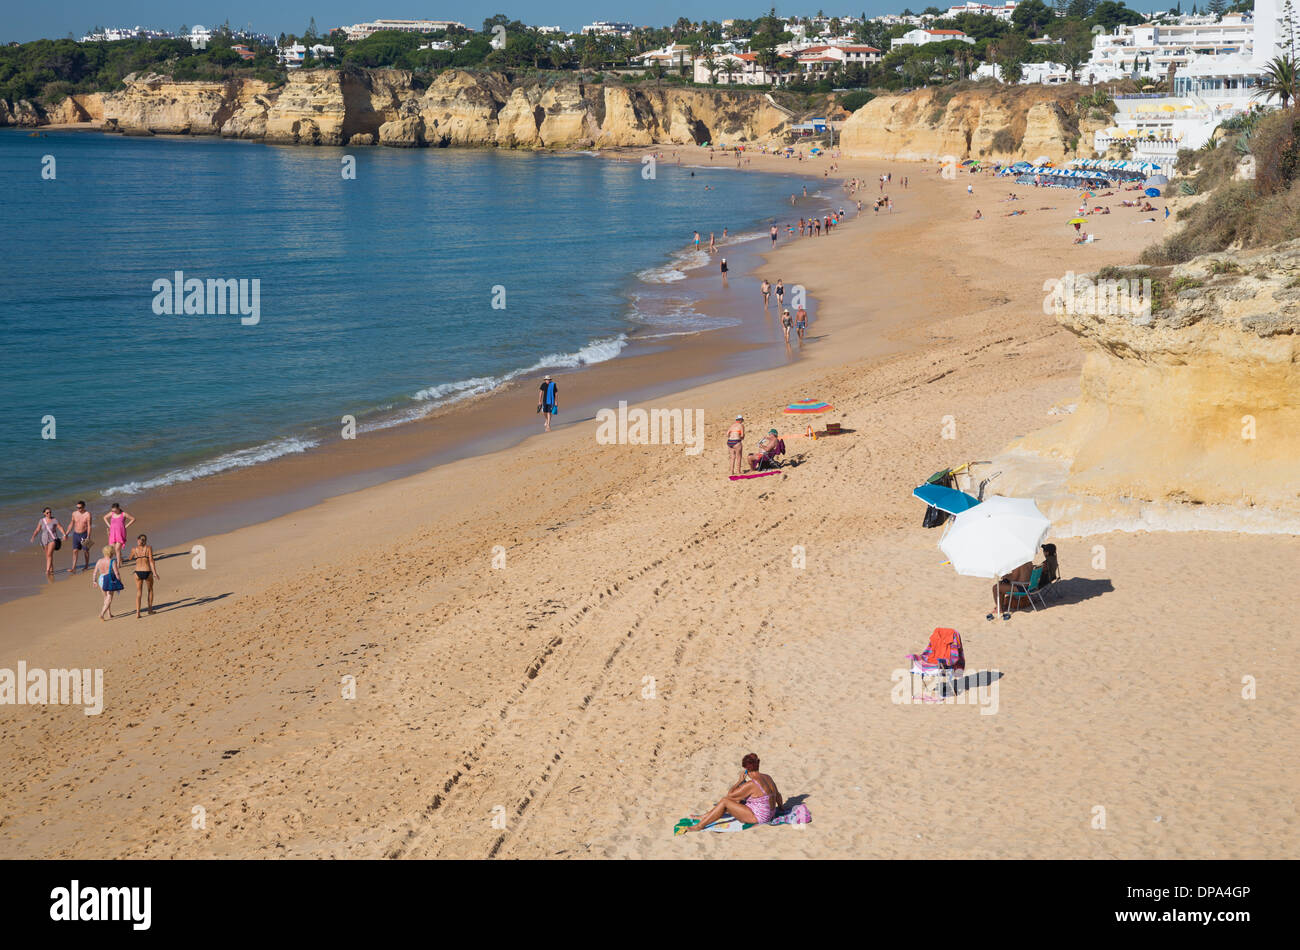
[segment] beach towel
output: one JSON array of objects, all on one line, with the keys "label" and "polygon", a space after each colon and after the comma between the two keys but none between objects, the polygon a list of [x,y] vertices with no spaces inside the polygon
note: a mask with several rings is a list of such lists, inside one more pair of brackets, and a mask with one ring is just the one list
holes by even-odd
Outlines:
[{"label": "beach towel", "polygon": [[935,628],[930,638],[929,644],[920,657],[921,664],[958,669],[965,669],[964,651],[959,633],[951,628]]},{"label": "beach towel", "polygon": [[[811,813],[805,804],[800,803],[792,807],[784,806],[767,825],[800,825],[812,822]],[[704,830],[709,832],[731,833],[750,829],[762,823],[745,823],[728,814]],[[687,828],[693,827],[698,824],[699,819],[691,818],[682,818],[674,827],[674,835],[685,833]]]},{"label": "beach towel", "polygon": [[769,470],[771,471],[745,473],[741,475],[729,475],[730,480],[748,479],[780,474],[781,469]]}]

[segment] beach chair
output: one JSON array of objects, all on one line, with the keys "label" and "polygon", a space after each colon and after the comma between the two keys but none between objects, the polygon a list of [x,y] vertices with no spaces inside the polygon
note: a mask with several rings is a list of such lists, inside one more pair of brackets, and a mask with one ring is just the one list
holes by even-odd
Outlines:
[{"label": "beach chair", "polygon": [[[956,693],[956,677],[960,674],[964,675],[965,664],[963,647],[960,634],[951,628],[935,628],[925,651],[921,655],[910,654],[905,658],[910,661],[909,691],[911,698],[916,699],[915,683],[917,674],[922,678],[921,702],[942,702],[946,695]],[[939,693],[937,697],[932,694]]]},{"label": "beach chair", "polygon": [[1032,609],[1036,612],[1039,608],[1034,602],[1035,596],[1045,610],[1044,588],[1040,586],[1043,570],[1042,566],[1035,566],[1028,582],[1012,582],[1012,589],[1008,594],[1009,605],[1014,609],[1015,605],[1023,599],[1028,601]]}]

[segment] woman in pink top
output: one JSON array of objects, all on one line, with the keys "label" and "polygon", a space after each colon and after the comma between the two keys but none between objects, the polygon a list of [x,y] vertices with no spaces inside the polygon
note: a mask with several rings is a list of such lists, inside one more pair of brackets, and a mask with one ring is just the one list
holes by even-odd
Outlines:
[{"label": "woman in pink top", "polygon": [[120,504],[115,502],[111,506],[110,512],[104,516],[104,521],[108,528],[108,543],[114,550],[115,561],[121,564],[121,553],[126,543],[126,531],[136,519],[121,508]]},{"label": "woman in pink top", "polygon": [[686,831],[701,831],[728,813],[744,823],[768,823],[783,805],[783,799],[772,778],[758,771],[760,763],[756,754],[750,752],[742,760],[742,775],[721,800],[693,826]]}]

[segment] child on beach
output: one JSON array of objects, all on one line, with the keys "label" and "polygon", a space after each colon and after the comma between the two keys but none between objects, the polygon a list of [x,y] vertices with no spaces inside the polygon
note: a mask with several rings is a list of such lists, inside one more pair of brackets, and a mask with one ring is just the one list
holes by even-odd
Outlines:
[{"label": "child on beach", "polygon": [[96,563],[92,577],[92,585],[104,593],[103,605],[99,614],[101,620],[107,621],[112,618],[111,610],[113,595],[125,588],[118,573],[117,563],[117,554],[111,545],[106,545],[101,549],[102,556]]}]

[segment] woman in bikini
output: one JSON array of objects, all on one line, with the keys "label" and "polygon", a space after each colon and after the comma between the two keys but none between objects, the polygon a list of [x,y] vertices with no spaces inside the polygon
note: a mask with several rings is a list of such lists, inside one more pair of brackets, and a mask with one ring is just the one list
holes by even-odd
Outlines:
[{"label": "woman in bikini", "polygon": [[103,605],[99,615],[101,620],[106,621],[112,619],[111,607],[114,594],[124,589],[117,567],[117,555],[111,545],[105,545],[102,549],[102,557],[96,563],[91,584],[104,594]]},{"label": "woman in bikini", "polygon": [[144,584],[148,584],[148,613],[152,615],[155,611],[153,606],[154,594],[154,581],[160,578],[156,570],[152,548],[148,543],[146,535],[142,534],[137,537],[137,543],[130,553],[130,557],[135,559],[134,567],[137,585],[136,606],[136,616],[139,620],[141,616],[141,603]]},{"label": "woman in bikini", "polygon": [[733,422],[727,433],[727,444],[730,456],[730,470],[729,475],[739,475],[743,473],[743,449],[744,431],[743,416],[738,415]]},{"label": "woman in bikini", "polygon": [[773,779],[759,770],[760,762],[756,754],[750,752],[742,760],[742,775],[721,800],[693,826],[686,831],[701,831],[728,813],[744,823],[768,823],[785,803]]},{"label": "woman in bikini", "polygon": [[111,506],[110,512],[104,516],[104,521],[108,528],[108,545],[113,548],[115,557],[120,566],[121,560],[121,553],[126,544],[126,531],[136,519],[121,508],[120,504],[115,502]]},{"label": "woman in bikini", "polygon": [[771,286],[765,277],[761,283],[760,288],[763,300],[764,310],[766,311],[769,307],[769,301],[771,289]]}]

